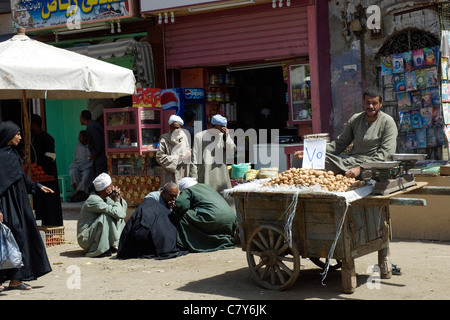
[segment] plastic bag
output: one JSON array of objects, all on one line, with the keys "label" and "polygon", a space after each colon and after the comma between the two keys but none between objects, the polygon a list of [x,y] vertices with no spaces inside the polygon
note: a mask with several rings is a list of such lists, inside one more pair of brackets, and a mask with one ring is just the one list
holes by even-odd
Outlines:
[{"label": "plastic bag", "polygon": [[0,222],[0,269],[7,269],[18,268],[23,266],[22,255],[15,239],[11,231],[7,226]]}]

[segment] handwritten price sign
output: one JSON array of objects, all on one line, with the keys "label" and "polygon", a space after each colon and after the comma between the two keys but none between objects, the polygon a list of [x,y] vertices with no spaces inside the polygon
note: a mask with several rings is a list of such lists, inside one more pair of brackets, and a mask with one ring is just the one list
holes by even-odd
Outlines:
[{"label": "handwritten price sign", "polygon": [[302,167],[306,169],[324,169],[325,167],[326,143],[326,139],[304,139],[304,147],[303,156]]}]

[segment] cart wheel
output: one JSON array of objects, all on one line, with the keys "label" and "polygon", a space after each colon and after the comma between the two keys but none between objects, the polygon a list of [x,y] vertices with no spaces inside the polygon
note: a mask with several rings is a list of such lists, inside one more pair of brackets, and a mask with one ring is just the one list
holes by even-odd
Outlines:
[{"label": "cart wheel", "polygon": [[284,233],[282,229],[276,226],[267,225],[257,226],[248,239],[246,251],[247,255],[247,259],[250,269],[252,277],[263,287],[273,290],[283,290],[293,284],[296,280],[299,274],[300,268],[300,257],[295,242],[290,248],[288,243],[285,239]]},{"label": "cart wheel", "polygon": [[[328,258],[309,258],[314,264],[323,269],[324,269],[328,260]],[[339,260],[335,260],[335,263],[330,263],[329,268],[330,271],[333,271],[338,269],[341,268],[342,264],[343,263]]]}]

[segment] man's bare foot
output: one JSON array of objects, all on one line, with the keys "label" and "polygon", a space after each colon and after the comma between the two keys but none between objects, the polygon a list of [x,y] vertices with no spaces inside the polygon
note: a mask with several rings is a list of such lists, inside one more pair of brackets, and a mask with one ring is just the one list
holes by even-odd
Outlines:
[{"label": "man's bare foot", "polygon": [[12,279],[9,284],[8,289],[11,290],[15,289],[22,290],[30,290],[31,288],[31,286],[27,284],[22,282],[22,281],[16,279]]}]

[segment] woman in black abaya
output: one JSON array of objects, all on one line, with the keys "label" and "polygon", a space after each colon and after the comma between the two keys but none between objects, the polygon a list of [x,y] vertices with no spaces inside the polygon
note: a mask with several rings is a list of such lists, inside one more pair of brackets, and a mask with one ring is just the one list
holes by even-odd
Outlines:
[{"label": "woman in black abaya", "polygon": [[39,194],[34,197],[34,208],[37,220],[42,220],[42,225],[47,226],[63,226],[63,218],[58,179],[58,175],[56,162],[55,145],[55,141],[53,137],[42,129],[42,120],[40,116],[34,113],[31,117],[32,149],[31,156],[31,160],[42,167],[44,172],[49,175],[53,176],[54,180],[41,183],[56,192],[49,194]]},{"label": "woman in black abaya", "polygon": [[51,271],[51,267],[47,257],[46,250],[35,221],[28,196],[29,193],[36,193],[39,189],[45,193],[54,193],[51,189],[31,180],[23,170],[21,159],[15,148],[21,140],[20,129],[15,123],[9,121],[0,123],[0,219],[6,226],[10,228],[22,254],[23,266],[19,268],[4,270],[0,270],[0,291],[4,288],[1,284],[6,280],[10,280],[8,289],[30,290],[31,286],[23,282],[33,280]]}]

